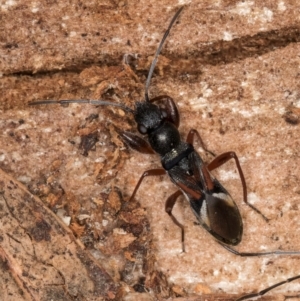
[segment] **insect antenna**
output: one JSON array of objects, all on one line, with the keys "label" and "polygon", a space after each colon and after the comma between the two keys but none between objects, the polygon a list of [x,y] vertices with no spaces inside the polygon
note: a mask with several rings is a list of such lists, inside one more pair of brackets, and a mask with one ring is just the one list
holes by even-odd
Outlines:
[{"label": "insect antenna", "polygon": [[149,87],[153,72],[155,67],[160,53],[165,41],[168,36],[170,32],[170,30],[176,20],[183,9],[184,7],[183,5],[176,13],[172,19],[161,41],[158,47],[153,60],[151,64],[146,82],[145,87],[145,98],[146,102],[149,102],[149,97],[148,93]]},{"label": "insect antenna", "polygon": [[30,102],[29,105],[33,105],[52,104],[60,104],[79,103],[84,103],[96,105],[107,106],[112,106],[119,107],[125,111],[133,114],[135,112],[132,109],[121,103],[116,103],[108,101],[98,100],[54,100],[42,100],[38,101]]}]

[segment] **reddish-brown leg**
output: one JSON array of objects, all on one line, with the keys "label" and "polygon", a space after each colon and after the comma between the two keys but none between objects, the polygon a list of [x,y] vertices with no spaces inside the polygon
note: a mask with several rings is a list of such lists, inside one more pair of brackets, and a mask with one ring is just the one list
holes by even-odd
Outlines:
[{"label": "reddish-brown leg", "polygon": [[199,141],[201,148],[215,157],[216,155],[212,152],[206,148],[206,146],[203,141],[198,131],[194,129],[191,129],[188,134],[186,141],[191,144],[194,145],[194,142],[195,134],[196,136]]},{"label": "reddish-brown leg", "polygon": [[[234,159],[237,167],[242,184],[243,190],[243,199],[244,201],[249,207],[262,216],[265,221],[269,221],[268,220],[258,209],[248,202],[247,197],[247,188],[246,183],[241,166],[240,165],[237,155],[233,152],[226,152],[216,157],[212,162],[207,165],[208,170],[211,171],[221,166],[231,159]],[[187,138],[187,142],[193,144],[195,135],[196,135],[199,141],[202,148],[212,154],[214,154],[208,150],[202,140],[200,135],[197,130],[192,129],[189,133]]]},{"label": "reddish-brown leg", "polygon": [[264,219],[266,221],[268,221],[268,219],[256,208],[251,204],[248,202],[247,197],[247,188],[246,183],[241,166],[240,165],[237,155],[233,152],[226,152],[216,157],[212,162],[207,165],[208,170],[211,171],[221,166],[231,159],[234,159],[237,167],[242,184],[243,188],[243,199],[246,204],[256,212],[261,215]]},{"label": "reddish-brown leg", "polygon": [[150,176],[161,176],[166,174],[166,171],[163,169],[151,169],[153,170],[148,170],[143,173],[143,174],[140,178],[129,200],[129,203],[134,198],[144,178]]},{"label": "reddish-brown leg", "polygon": [[174,223],[175,224],[181,229],[181,235],[182,247],[182,251],[185,252],[184,239],[184,227],[175,217],[172,213],[172,210],[176,202],[178,197],[182,195],[182,191],[178,190],[170,196],[168,198],[166,201],[165,206],[165,210],[169,215]]},{"label": "reddish-brown leg", "polygon": [[165,106],[165,110],[167,114],[167,119],[171,122],[178,128],[180,123],[180,118],[179,113],[177,107],[174,102],[172,98],[167,95],[162,95],[151,99],[150,102],[154,102],[159,101],[163,102]]},{"label": "reddish-brown leg", "polygon": [[155,153],[147,141],[137,135],[130,132],[119,130],[121,129],[116,129],[116,130],[125,143],[131,148],[141,153],[148,154],[153,154]]}]

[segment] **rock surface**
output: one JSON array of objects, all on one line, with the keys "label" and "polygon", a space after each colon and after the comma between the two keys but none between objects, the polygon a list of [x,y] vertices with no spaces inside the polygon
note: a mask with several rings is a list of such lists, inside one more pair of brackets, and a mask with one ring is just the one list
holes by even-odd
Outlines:
[{"label": "rock surface", "polygon": [[[237,152],[247,181],[249,200],[271,220],[267,223],[242,202],[242,190],[235,165],[230,162],[215,173],[240,207],[244,221],[244,238],[238,249],[242,251],[300,250],[299,232],[300,164],[299,144],[300,98],[300,42],[300,9],[297,1],[220,1],[214,4],[209,1],[166,1],[162,4],[146,1],[99,1],[59,3],[51,1],[23,2],[8,1],[0,5],[2,25],[0,35],[1,134],[0,167],[42,199],[44,205],[65,219],[76,236],[113,279],[134,297],[137,291],[147,298],[193,298],[194,294],[205,294],[205,300],[234,300],[234,296],[261,289],[299,273],[299,256],[272,256],[248,258],[238,258],[222,248],[198,225],[186,201],[181,198],[173,212],[186,225],[186,253],[181,253],[180,232],[164,211],[164,201],[176,189],[167,178],[147,179],[136,196],[136,204],[125,205],[143,171],[160,166],[159,157],[140,154],[128,149],[119,138],[115,128],[134,130],[135,125],[131,116],[116,108],[98,108],[88,105],[73,104],[66,107],[55,105],[28,107],[28,102],[43,99],[112,99],[133,107],[134,102],[143,98],[145,80],[153,55],[170,20],[180,5],[186,5],[178,21],[174,26],[159,59],[150,90],[151,97],[165,94],[170,95],[178,105],[181,116],[180,131],[185,138],[191,128],[197,129],[209,150],[217,154],[231,150]],[[274,290],[261,300],[283,300],[283,295],[298,295],[300,285],[298,281]],[[123,64],[124,55],[129,54],[130,68]],[[213,158],[199,151],[208,162]]]}]

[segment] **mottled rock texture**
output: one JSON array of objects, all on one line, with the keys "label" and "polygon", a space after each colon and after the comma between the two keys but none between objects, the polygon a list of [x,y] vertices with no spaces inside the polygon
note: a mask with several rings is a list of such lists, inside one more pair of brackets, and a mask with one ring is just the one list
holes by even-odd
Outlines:
[{"label": "mottled rock texture", "polygon": [[[229,163],[214,173],[228,190],[239,206],[244,220],[244,238],[238,249],[242,251],[300,250],[299,232],[300,167],[299,138],[300,114],[300,9],[298,1],[168,1],[44,1],[35,2],[26,0],[1,2],[0,61],[1,112],[0,129],[0,167],[11,176],[26,185],[30,192],[39,196],[47,207],[65,217],[71,217],[70,228],[86,248],[111,276],[114,282],[122,285],[124,300],[163,299],[194,300],[194,294],[198,294],[197,300],[234,300],[234,296],[261,289],[300,273],[299,256],[239,258],[223,249],[197,224],[186,200],[180,199],[173,212],[186,227],[186,253],[181,253],[180,232],[164,211],[164,201],[176,189],[167,178],[145,180],[135,198],[136,203],[124,206],[144,170],[161,166],[158,156],[142,155],[127,148],[118,137],[116,128],[135,130],[133,118],[119,109],[76,104],[65,107],[54,105],[29,107],[28,102],[43,99],[111,99],[133,107],[135,101],[143,99],[144,85],[150,64],[159,42],[170,20],[181,4],[186,6],[174,27],[164,47],[151,83],[150,93],[152,97],[164,94],[170,95],[178,105],[181,116],[180,131],[185,138],[191,128],[197,129],[209,150],[217,154],[231,150],[236,152],[240,159],[247,183],[249,200],[271,220],[267,223],[242,202],[242,189],[234,163]],[[299,280],[273,291],[261,300],[283,300],[283,295],[298,295],[300,287]],[[130,63],[130,68],[123,63],[126,56]],[[207,161],[213,158],[200,152]]]}]

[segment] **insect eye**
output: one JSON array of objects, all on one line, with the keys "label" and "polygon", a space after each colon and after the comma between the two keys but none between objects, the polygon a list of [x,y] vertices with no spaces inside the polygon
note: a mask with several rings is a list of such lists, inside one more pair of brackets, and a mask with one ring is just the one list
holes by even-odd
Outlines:
[{"label": "insect eye", "polygon": [[141,125],[138,126],[138,131],[142,134],[147,134],[147,128],[145,126]]}]

